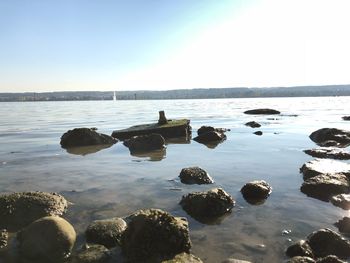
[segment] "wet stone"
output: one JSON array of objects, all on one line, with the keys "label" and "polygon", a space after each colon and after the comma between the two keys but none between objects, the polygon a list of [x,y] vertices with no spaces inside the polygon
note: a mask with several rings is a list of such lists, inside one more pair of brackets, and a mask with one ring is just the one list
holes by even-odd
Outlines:
[{"label": "wet stone", "polygon": [[287,256],[292,258],[293,257],[299,256],[306,257],[314,258],[314,256],[311,248],[308,243],[305,240],[301,240],[296,243],[292,245],[287,248],[286,253]]},{"label": "wet stone", "polygon": [[68,206],[67,200],[62,196],[56,193],[36,192],[22,192],[18,193],[6,194],[0,196],[0,228],[4,228],[10,231],[16,231],[40,218],[47,216],[61,216],[66,210]]},{"label": "wet stone", "polygon": [[308,196],[324,201],[329,201],[332,196],[349,192],[350,188],[349,189],[350,184],[347,178],[344,174],[322,174],[308,179],[303,183],[300,190]]},{"label": "wet stone", "polygon": [[214,131],[210,131],[210,132],[203,133],[192,139],[200,143],[203,143],[220,142],[226,139],[226,135],[223,133]]},{"label": "wet stone", "polygon": [[343,217],[343,218],[339,220],[339,221],[334,224],[338,228],[339,232],[343,233],[350,234],[350,217]]},{"label": "wet stone", "polygon": [[75,253],[72,257],[71,263],[106,263],[110,260],[111,256],[108,249],[102,245],[98,245],[94,244],[95,245],[86,245]]},{"label": "wet stone", "polygon": [[189,233],[188,223],[186,218],[175,217],[164,211],[157,209],[150,209],[146,210],[141,210],[130,216],[125,220],[129,223],[122,237],[122,250],[128,261],[133,262],[160,262],[163,260],[170,259],[183,252],[189,253],[191,247],[191,243]]},{"label": "wet stone", "polygon": [[350,176],[350,164],[338,161],[326,159],[316,159],[305,163],[300,169],[300,171],[303,175],[304,180],[306,180],[312,177],[322,174],[339,174],[341,173],[347,176]]},{"label": "wet stone", "polygon": [[261,127],[261,124],[258,123],[254,121],[250,121],[250,122],[245,123],[245,125],[250,127],[253,128],[257,128]]},{"label": "wet stone", "polygon": [[263,132],[261,131],[257,131],[252,134],[254,134],[259,136],[263,135]]},{"label": "wet stone", "polygon": [[316,263],[346,263],[345,261],[341,260],[337,257],[333,255],[329,255],[323,258],[317,259]]},{"label": "wet stone", "polygon": [[211,184],[215,182],[213,180],[207,172],[199,167],[190,167],[188,168],[183,168],[181,171],[179,176],[182,183],[187,184]]},{"label": "wet stone", "polygon": [[203,263],[200,258],[194,256],[194,255],[186,253],[182,253],[177,255],[172,259],[167,260],[161,262],[163,263]]},{"label": "wet stone", "polygon": [[313,258],[307,257],[297,256],[292,258],[289,260],[285,262],[287,263],[314,263],[316,262]]},{"label": "wet stone", "polygon": [[267,115],[280,114],[280,112],[276,110],[272,109],[264,108],[260,109],[258,109],[248,110],[244,112],[245,114],[258,115]]},{"label": "wet stone", "polygon": [[119,218],[111,218],[113,219],[97,220],[91,223],[87,228],[85,233],[87,242],[92,243],[103,245],[108,248],[116,246],[120,244],[121,238],[122,233],[126,230],[126,223],[123,219]]},{"label": "wet stone", "polygon": [[310,246],[313,252],[316,257],[325,257],[329,255],[334,255],[342,259],[347,259],[350,255],[350,242],[340,235],[334,231],[330,229],[321,229],[314,232],[309,235],[307,239]]},{"label": "wet stone", "polygon": [[252,204],[259,203],[260,203],[261,200],[265,199],[269,196],[272,191],[271,187],[266,181],[262,180],[255,180],[257,181],[253,181],[246,184],[241,188],[241,192],[246,201]]},{"label": "wet stone", "polygon": [[160,150],[165,148],[165,139],[159,134],[152,133],[154,134],[147,135],[143,135],[131,137],[131,138],[124,141],[123,144],[128,147],[131,153],[138,152],[144,152],[156,150]]},{"label": "wet stone", "polygon": [[342,160],[349,160],[350,158],[350,152],[336,148],[317,148],[319,149],[314,149],[304,150],[305,153],[313,157],[320,158],[326,158]]},{"label": "wet stone", "polygon": [[228,194],[221,188],[216,188],[205,192],[196,192],[187,194],[182,197],[180,204],[185,211],[190,215],[196,219],[207,218],[218,217],[222,215],[231,211],[235,204],[235,202],[232,197]]},{"label": "wet stone", "polygon": [[253,263],[250,261],[242,260],[230,258],[227,259],[221,262],[222,263]]},{"label": "wet stone", "polygon": [[330,200],[332,204],[345,210],[350,210],[350,194],[338,194],[340,195],[333,196]]},{"label": "wet stone", "polygon": [[350,131],[343,130],[335,128],[322,128],[310,134],[310,139],[320,146],[327,147],[331,146],[340,147],[347,147],[350,143]]}]

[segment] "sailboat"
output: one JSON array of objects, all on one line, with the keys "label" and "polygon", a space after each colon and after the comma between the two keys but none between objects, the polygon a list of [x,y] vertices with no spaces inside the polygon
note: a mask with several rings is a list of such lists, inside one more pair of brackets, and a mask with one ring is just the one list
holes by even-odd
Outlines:
[{"label": "sailboat", "polygon": [[114,91],[113,97],[113,101],[116,101],[116,92]]}]

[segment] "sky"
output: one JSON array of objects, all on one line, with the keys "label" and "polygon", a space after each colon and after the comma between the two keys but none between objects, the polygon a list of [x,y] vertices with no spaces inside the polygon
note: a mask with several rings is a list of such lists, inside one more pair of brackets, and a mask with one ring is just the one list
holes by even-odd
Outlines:
[{"label": "sky", "polygon": [[350,84],[350,0],[342,0],[152,0],[0,0],[0,92],[33,92],[87,90],[159,90],[201,88],[249,87],[299,86],[308,85]]}]

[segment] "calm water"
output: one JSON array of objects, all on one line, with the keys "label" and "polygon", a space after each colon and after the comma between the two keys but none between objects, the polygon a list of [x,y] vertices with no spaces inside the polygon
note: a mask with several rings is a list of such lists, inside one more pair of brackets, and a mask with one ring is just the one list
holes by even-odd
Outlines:
[{"label": "calm water", "polygon": [[[82,242],[84,229],[92,220],[127,215],[140,208],[161,208],[177,216],[188,216],[193,246],[192,252],[205,262],[216,263],[230,257],[258,262],[281,262],[285,259],[284,251],[291,242],[303,238],[312,231],[322,227],[334,228],[332,224],[349,213],[328,203],[307,197],[299,191],[302,180],[299,169],[304,162],[313,159],[301,151],[316,146],[307,136],[314,130],[325,127],[349,128],[349,122],[342,121],[341,116],[350,115],[350,97],[325,97],[321,98],[285,98],[243,99],[139,101],[42,102],[29,103],[0,103],[0,193],[36,190],[62,193],[73,204],[65,216],[74,226],[80,236],[78,244]],[[111,134],[113,130],[158,120],[158,110],[165,110],[168,118],[190,118],[194,134],[201,125],[209,125],[231,129],[225,142],[212,149],[196,142],[168,144],[166,152],[151,156],[131,156],[127,148],[119,142],[111,147],[94,153],[82,155],[69,153],[59,145],[61,135],[69,129],[77,127],[97,127],[101,133]],[[236,199],[236,206],[231,214],[212,225],[201,224],[187,215],[178,204],[182,195],[194,191],[206,190],[214,187],[222,187]],[[262,178],[271,184],[273,192],[266,202],[259,206],[253,206],[245,202],[239,191],[245,182]],[[177,178],[181,168],[198,165],[208,171],[215,181],[213,186],[182,185]],[[246,110],[261,107],[275,108],[282,112],[282,116],[250,116],[242,113]],[[252,119],[262,124],[263,137],[251,133],[256,130],[243,125]],[[293,231],[288,235],[281,235],[284,229]]]}]

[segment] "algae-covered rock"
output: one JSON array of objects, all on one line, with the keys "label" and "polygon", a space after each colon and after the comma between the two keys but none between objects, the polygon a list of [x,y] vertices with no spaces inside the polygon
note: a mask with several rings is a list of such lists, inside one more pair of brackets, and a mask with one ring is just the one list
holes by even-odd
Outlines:
[{"label": "algae-covered rock", "polygon": [[186,218],[175,217],[166,212],[159,209],[149,209],[147,210],[141,210],[127,218],[128,225],[122,237],[122,250],[124,254],[129,262],[161,262],[162,260],[169,259],[182,252],[189,253],[191,247],[191,243],[189,235],[188,223]]},{"label": "algae-covered rock", "polygon": [[213,179],[210,176],[206,171],[199,167],[190,167],[186,168],[183,168],[181,171],[179,176],[182,183],[189,184],[210,184],[214,183]]},{"label": "algae-covered rock", "polygon": [[98,145],[111,144],[109,145],[116,143],[117,141],[116,139],[108,135],[96,132],[96,129],[86,128],[77,128],[68,131],[62,135],[60,144],[63,148],[78,147],[83,146]]},{"label": "algae-covered rock", "polygon": [[194,255],[186,253],[182,253],[177,255],[173,258],[168,260],[162,261],[162,263],[203,263],[200,258],[194,256]]},{"label": "algae-covered rock", "polygon": [[125,140],[123,144],[128,147],[131,153],[144,152],[156,150],[160,150],[165,148],[165,140],[160,134],[156,134],[152,133],[153,134],[136,136],[130,138],[130,139]]},{"label": "algae-covered rock", "polygon": [[310,134],[310,139],[320,146],[324,146],[326,147],[330,146],[343,147],[347,147],[350,143],[350,131],[334,128],[322,128]]},{"label": "algae-covered rock", "polygon": [[19,193],[6,194],[0,196],[0,228],[4,228],[12,231],[16,231],[25,226],[40,218],[53,215],[60,216],[65,212],[68,206],[67,200],[62,196],[56,193],[36,192],[21,192]]},{"label": "algae-covered rock", "polygon": [[180,204],[185,211],[190,215],[196,219],[202,222],[202,219],[209,218],[218,217],[222,215],[231,211],[235,204],[235,202],[232,197],[221,188],[217,188],[204,192],[196,192],[187,194],[182,197]]},{"label": "algae-covered rock", "polygon": [[111,255],[108,249],[102,245],[98,245],[94,244],[95,245],[86,245],[75,253],[72,257],[70,263],[106,263],[110,260],[111,256]]},{"label": "algae-covered rock", "polygon": [[86,241],[90,243],[94,243],[103,245],[108,248],[110,248],[120,244],[121,238],[122,233],[126,230],[126,223],[123,219],[119,218],[111,218],[113,219],[97,220],[91,223],[87,228],[85,232],[86,237]]},{"label": "algae-covered rock", "polygon": [[51,262],[59,262],[68,257],[70,254],[76,239],[76,234],[74,229],[71,224],[64,219],[56,216],[47,216],[35,221],[20,231],[17,236],[19,243],[19,249],[21,256],[33,260]]},{"label": "algae-covered rock", "polygon": [[321,229],[310,234],[307,239],[310,246],[313,252],[316,257],[325,257],[329,255],[334,255],[340,258],[344,259],[350,257],[350,242],[340,235],[332,230],[327,228],[325,229]]},{"label": "algae-covered rock", "polygon": [[245,114],[256,115],[269,115],[280,114],[280,112],[276,110],[272,109],[264,108],[260,109],[258,109],[248,110],[244,112]]}]

